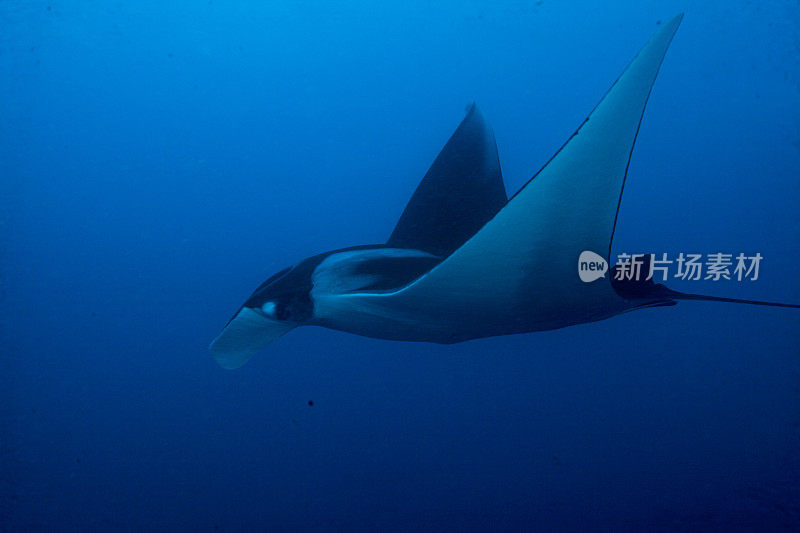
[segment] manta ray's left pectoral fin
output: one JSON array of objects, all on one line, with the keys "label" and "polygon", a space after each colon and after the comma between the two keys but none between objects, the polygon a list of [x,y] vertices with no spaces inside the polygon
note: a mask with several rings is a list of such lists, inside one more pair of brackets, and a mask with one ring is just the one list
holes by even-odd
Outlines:
[{"label": "manta ray's left pectoral fin", "polygon": [[387,243],[387,247],[402,249],[417,249],[441,256],[447,256],[463,244],[504,206],[507,201],[494,134],[475,103],[468,108],[467,114],[432,164],[408,203]]}]

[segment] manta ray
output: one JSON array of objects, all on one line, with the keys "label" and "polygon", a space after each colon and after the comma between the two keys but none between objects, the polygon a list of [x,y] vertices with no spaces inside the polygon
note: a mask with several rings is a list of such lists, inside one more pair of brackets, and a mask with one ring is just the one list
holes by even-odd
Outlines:
[{"label": "manta ray", "polygon": [[608,274],[588,284],[580,279],[576,269],[581,252],[593,251],[608,263],[629,161],[651,89],[669,45],[682,19],[682,14],[661,25],[582,124],[549,161],[510,199],[506,195],[494,135],[474,103],[418,186],[385,244],[348,247],[312,256],[271,276],[253,292],[210,345],[211,354],[223,368],[238,368],[274,340],[298,326],[314,325],[379,339],[441,343],[455,343],[478,338],[556,329],[601,320],[637,309],[675,305],[677,300],[704,300],[792,307],[800,305],[734,299],[679,293],[649,279],[621,279]]}]

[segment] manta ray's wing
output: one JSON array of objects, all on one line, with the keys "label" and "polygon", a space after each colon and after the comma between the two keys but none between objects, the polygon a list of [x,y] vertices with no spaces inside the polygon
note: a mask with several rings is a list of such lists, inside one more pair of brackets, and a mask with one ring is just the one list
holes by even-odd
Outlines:
[{"label": "manta ray's wing", "polygon": [[400,291],[385,295],[374,295],[373,303],[380,305],[380,298],[390,298],[394,307],[413,309],[436,319],[452,316],[450,341],[483,336],[553,328],[608,317],[625,309],[625,301],[616,294],[607,278],[584,284],[578,276],[578,258],[583,250],[595,251],[607,260],[628,165],[645,106],[664,55],[682,19],[680,15],[659,28],[580,127],[558,152],[499,212],[462,246],[431,271]]},{"label": "manta ray's wing", "polygon": [[507,197],[503,182],[494,135],[476,105],[472,104],[466,116],[425,175],[405,209],[387,243],[387,247],[419,249],[440,256],[447,256],[463,244],[507,203]]}]

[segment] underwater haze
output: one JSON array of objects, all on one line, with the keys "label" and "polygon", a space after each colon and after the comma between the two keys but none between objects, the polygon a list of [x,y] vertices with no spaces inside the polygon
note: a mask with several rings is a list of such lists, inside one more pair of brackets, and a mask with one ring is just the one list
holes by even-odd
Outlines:
[{"label": "underwater haze", "polygon": [[493,126],[508,194],[516,192],[567,140],[658,26],[682,11],[686,14],[655,81],[629,167],[612,253],[761,253],[758,280],[670,280],[677,291],[800,304],[800,4],[796,1],[408,1],[130,2],[0,1],[0,531],[800,531],[800,310],[690,301],[563,329],[444,345],[376,340],[319,328],[300,328],[275,341],[239,370],[223,370],[207,348],[242,302],[266,277],[313,254],[348,246],[384,243],[423,175],[474,101]]}]

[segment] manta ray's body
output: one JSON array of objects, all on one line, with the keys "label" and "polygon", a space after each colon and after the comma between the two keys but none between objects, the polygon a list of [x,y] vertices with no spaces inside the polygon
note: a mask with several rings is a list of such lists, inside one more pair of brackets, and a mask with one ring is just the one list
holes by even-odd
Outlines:
[{"label": "manta ray's body", "polygon": [[422,180],[386,244],[338,250],[314,256],[282,271],[264,282],[237,312],[211,346],[211,353],[224,368],[235,368],[245,363],[253,354],[284,333],[300,325],[317,325],[375,338],[450,343],[476,338],[553,329],[603,319],[638,308],[675,304],[674,299],[726,299],[681,294],[649,281],[615,282],[611,275],[586,284],[577,275],[578,258],[583,251],[595,251],[608,259],[627,168],[647,99],[663,58],[682,17],[678,16],[660,27],[581,126],[548,163],[509,200],[506,196],[493,134],[474,105]]}]

